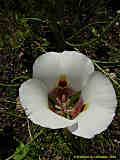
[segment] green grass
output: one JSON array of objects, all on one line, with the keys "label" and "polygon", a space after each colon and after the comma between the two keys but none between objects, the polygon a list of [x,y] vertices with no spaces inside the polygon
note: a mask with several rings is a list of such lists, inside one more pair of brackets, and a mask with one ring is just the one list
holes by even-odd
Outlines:
[{"label": "green grass", "polygon": [[[65,160],[80,159],[80,157],[85,160],[86,159],[98,159],[96,158],[110,159],[115,158],[109,156],[116,156],[117,159],[120,159],[119,151],[120,149],[120,107],[120,55],[119,57],[120,49],[119,45],[120,43],[120,29],[115,27],[115,22],[119,20],[119,14],[112,20],[107,20],[99,21],[99,19],[92,22],[88,22],[84,27],[70,35],[70,37],[65,38],[65,50],[74,50],[82,52],[87,55],[92,59],[96,69],[104,73],[112,82],[116,92],[117,98],[118,103],[115,117],[110,125],[107,130],[96,136],[92,139],[87,139],[67,134],[64,129],[58,129],[54,130],[41,127],[32,123],[26,116],[18,101],[19,93],[18,93],[20,85],[26,80],[32,76],[32,72],[31,68],[34,61],[38,56],[48,51],[56,50],[56,44],[46,39],[44,36],[45,33],[50,32],[45,18],[43,24],[41,18],[41,24],[37,24],[37,22],[31,22],[31,25],[28,25],[26,20],[22,16],[22,22],[16,27],[16,31],[18,35],[17,40],[16,46],[11,46],[9,43],[1,41],[0,45],[0,50],[2,55],[0,58],[0,71],[1,75],[0,80],[0,136],[6,136],[12,140],[9,145],[9,153],[2,155],[0,150],[0,160],[46,160],[50,159],[57,160],[61,158],[61,160]],[[109,58],[106,58],[102,55],[96,54],[97,49],[103,45],[109,48]],[[47,27],[47,29],[43,32],[37,28],[41,27]],[[116,79],[112,78],[110,73],[115,73]],[[3,142],[0,147],[6,146],[6,142]],[[93,38],[89,39],[89,34],[93,34]],[[86,35],[88,37],[83,39],[82,34]],[[105,51],[104,55],[108,54]],[[19,13],[18,15],[18,19],[19,21]],[[9,34],[6,31],[5,34]]]}]

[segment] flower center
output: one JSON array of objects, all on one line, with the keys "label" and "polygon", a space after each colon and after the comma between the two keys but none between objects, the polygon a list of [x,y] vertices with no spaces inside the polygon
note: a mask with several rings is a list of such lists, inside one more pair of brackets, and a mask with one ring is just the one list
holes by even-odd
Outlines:
[{"label": "flower center", "polygon": [[49,94],[48,97],[48,101],[49,109],[56,113],[57,114],[63,116],[68,119],[73,119],[80,113],[86,110],[87,109],[87,105],[85,104],[84,103],[79,90],[79,92],[78,92],[74,90],[70,87],[69,88],[68,82],[65,76],[61,76],[60,79],[57,84],[57,87],[52,90]]}]

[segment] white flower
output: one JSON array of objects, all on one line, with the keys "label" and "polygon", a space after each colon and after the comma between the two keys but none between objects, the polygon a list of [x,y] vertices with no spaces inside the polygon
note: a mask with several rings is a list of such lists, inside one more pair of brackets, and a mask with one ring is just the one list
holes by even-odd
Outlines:
[{"label": "white flower", "polygon": [[[63,53],[49,52],[37,58],[33,66],[33,78],[24,82],[21,86],[19,90],[20,101],[29,119],[30,119],[36,124],[38,124],[43,127],[54,129],[63,128],[67,128],[75,135],[87,138],[91,138],[105,130],[110,124],[114,116],[117,103],[115,92],[111,82],[102,73],[94,71],[94,67],[92,62],[89,58],[82,54],[74,51],[64,51]],[[76,105],[82,107],[82,109],[79,108],[77,111],[70,106],[70,97],[79,92],[81,90],[81,94]],[[55,102],[56,103],[53,110],[48,108],[48,95],[56,97]],[[73,116],[71,120],[61,115],[67,112]]]}]

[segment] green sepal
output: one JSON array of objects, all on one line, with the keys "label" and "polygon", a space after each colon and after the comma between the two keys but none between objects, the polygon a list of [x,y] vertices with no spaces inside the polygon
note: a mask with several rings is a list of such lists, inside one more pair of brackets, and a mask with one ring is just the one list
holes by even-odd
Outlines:
[{"label": "green sepal", "polygon": [[71,95],[70,102],[70,106],[74,107],[80,98],[81,92],[80,90],[79,92],[78,92],[72,96]]}]

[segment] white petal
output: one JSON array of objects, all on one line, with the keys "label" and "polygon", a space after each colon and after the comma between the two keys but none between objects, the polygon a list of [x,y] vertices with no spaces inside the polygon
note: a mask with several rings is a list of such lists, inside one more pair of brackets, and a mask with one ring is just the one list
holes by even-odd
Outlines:
[{"label": "white petal", "polygon": [[49,90],[51,90],[56,84],[57,80],[59,80],[59,76],[62,74],[65,74],[70,82],[73,88],[77,90],[80,90],[86,83],[90,74],[94,71],[94,67],[93,64],[89,58],[82,54],[74,51],[65,51],[62,53],[49,52],[44,55],[40,56],[35,62],[33,66],[33,77],[39,79],[43,80],[46,84]]},{"label": "white petal", "polygon": [[62,74],[62,73],[59,62],[59,55],[61,54],[54,52],[49,52],[43,55],[38,57],[35,62],[33,66],[33,78],[38,79],[39,79],[43,80],[47,87],[49,91],[53,89],[54,88],[56,84],[58,79],[59,79],[60,74]]},{"label": "white petal", "polygon": [[63,57],[61,61],[62,65],[61,65],[65,74],[67,74],[68,80],[70,80],[71,84],[73,89],[78,90],[80,90],[85,86],[89,76],[94,72],[94,66],[91,60],[86,56],[81,53],[80,53],[73,51],[65,51],[62,53]]},{"label": "white petal", "polygon": [[106,129],[107,129],[107,128],[110,124],[113,119],[113,118],[115,114],[113,112],[109,111],[106,109],[102,109],[98,106],[97,105],[95,106],[91,106],[91,107],[95,108],[90,110],[83,115],[85,116],[79,116],[75,119],[78,119],[78,129],[72,132],[72,131],[69,126],[68,128],[72,133],[73,134],[81,137],[88,138],[93,138],[95,135],[100,133]]},{"label": "white petal", "polygon": [[111,82],[110,81],[106,76],[99,72],[94,72],[90,77],[86,86],[82,91],[82,96],[84,101],[91,104],[100,104],[98,105],[102,108],[112,109],[112,110],[114,113],[117,103],[115,91],[113,87]]},{"label": "white petal", "polygon": [[30,79],[22,84],[19,90],[20,101],[28,116],[34,123],[39,125],[43,127],[55,129],[60,128],[65,128],[65,127],[73,125],[75,123],[74,120],[69,120],[65,118],[60,116],[48,109],[48,93],[46,87],[42,81],[33,79]]},{"label": "white petal", "polygon": [[105,130],[110,124],[113,119],[114,115],[115,115],[115,111],[117,103],[115,92],[111,82],[110,81],[110,80],[105,77],[102,73],[98,72],[94,72],[90,77],[86,86],[83,90],[82,92],[82,96],[84,100],[85,103],[89,103],[90,106],[89,107],[86,111],[78,115],[75,119],[78,120],[78,129],[73,132],[71,131],[73,134],[87,138],[91,138]]}]

